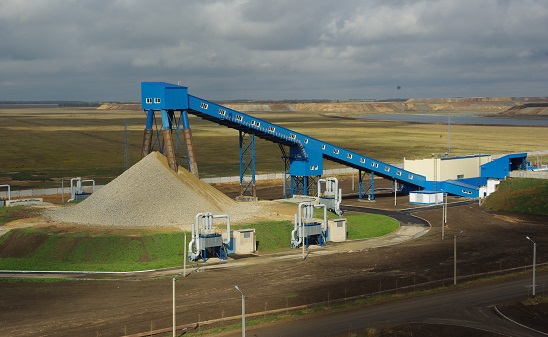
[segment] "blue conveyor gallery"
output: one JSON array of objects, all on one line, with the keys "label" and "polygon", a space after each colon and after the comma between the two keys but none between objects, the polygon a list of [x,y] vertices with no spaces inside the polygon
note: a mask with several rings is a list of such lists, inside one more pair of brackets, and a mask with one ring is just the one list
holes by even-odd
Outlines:
[{"label": "blue conveyor gallery", "polygon": [[[359,170],[359,197],[367,193],[369,199],[374,199],[374,177],[378,176],[396,182],[398,186],[411,190],[422,190],[428,185],[425,177],[369,157],[306,135],[267,121],[223,106],[195,96],[189,95],[187,87],[163,82],[141,82],[142,107],[147,118],[142,151],[143,157],[156,147],[168,158],[168,163],[173,170],[177,170],[177,151],[182,151],[187,159],[186,163],[191,173],[198,175],[192,140],[188,113],[239,131],[240,143],[240,183],[242,196],[256,197],[255,180],[255,136],[278,144],[286,164],[284,197],[290,197],[294,195],[316,195],[318,182],[323,172],[323,158]],[[161,115],[162,125],[156,125],[156,113]],[[369,181],[364,177],[369,173]]]}]

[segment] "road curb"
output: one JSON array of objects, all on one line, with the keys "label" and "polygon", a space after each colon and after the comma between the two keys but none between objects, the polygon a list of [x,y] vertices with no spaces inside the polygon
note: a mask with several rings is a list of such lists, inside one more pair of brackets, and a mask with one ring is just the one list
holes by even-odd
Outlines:
[{"label": "road curb", "polygon": [[543,332],[532,328],[517,322],[514,320],[513,320],[505,315],[498,309],[496,305],[494,305],[493,308],[498,315],[504,319],[516,325],[520,326],[536,333],[542,334],[543,335],[548,336],[548,333]]}]

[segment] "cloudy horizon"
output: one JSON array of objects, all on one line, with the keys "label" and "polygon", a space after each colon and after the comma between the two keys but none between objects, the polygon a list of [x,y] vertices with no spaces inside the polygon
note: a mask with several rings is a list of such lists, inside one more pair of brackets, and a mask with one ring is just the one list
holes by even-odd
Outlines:
[{"label": "cloudy horizon", "polygon": [[63,100],[108,101],[139,100],[141,81],[164,81],[188,86],[190,94],[213,100],[259,99],[270,100],[293,99],[368,99],[430,97],[486,97],[502,96],[525,97],[548,96],[548,2],[544,0],[430,0],[418,1],[396,0],[350,0],[346,1],[310,0],[203,1],[175,0],[148,1],[142,0],[25,0],[3,0],[0,5],[0,100]]}]

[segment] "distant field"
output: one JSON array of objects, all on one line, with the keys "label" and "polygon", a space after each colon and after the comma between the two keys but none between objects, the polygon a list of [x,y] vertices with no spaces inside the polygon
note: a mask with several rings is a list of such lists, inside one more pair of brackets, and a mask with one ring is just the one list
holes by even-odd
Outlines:
[{"label": "distant field", "polygon": [[[128,124],[129,160],[131,166],[139,160],[145,119],[142,111],[100,110],[85,108],[37,108],[33,109],[0,109],[0,185],[3,177],[22,181],[21,186],[33,187],[60,186],[59,180],[80,176],[96,179],[98,184],[106,183],[121,173],[125,167],[124,122]],[[401,163],[404,157],[409,159],[428,157],[433,153],[444,153],[447,149],[447,125],[412,124],[401,122],[385,122],[348,119],[355,116],[345,112],[345,118],[339,118],[331,111],[328,116],[320,112],[261,112],[252,114],[283,126],[390,163]],[[490,126],[475,126],[453,125],[451,129],[451,144],[454,154],[501,153],[544,150],[548,141],[548,133],[545,128]],[[195,150],[201,177],[239,175],[238,131],[191,116],[190,120],[195,144]],[[256,141],[258,173],[283,171],[283,163],[278,145],[260,139]],[[328,169],[341,166],[326,161],[324,166]]]}]

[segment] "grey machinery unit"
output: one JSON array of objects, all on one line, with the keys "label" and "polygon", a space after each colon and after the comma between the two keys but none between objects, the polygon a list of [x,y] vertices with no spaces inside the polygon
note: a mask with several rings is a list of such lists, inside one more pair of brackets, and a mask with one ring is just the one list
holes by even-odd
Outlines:
[{"label": "grey machinery unit", "polygon": [[[319,204],[315,205],[314,202],[303,202],[298,205],[298,214],[295,214],[294,229],[291,234],[291,244],[292,248],[297,248],[302,244],[307,247],[311,244],[316,244],[321,246],[325,245],[325,238],[327,230],[327,207],[323,204]],[[322,222],[318,222],[314,217],[314,208],[323,208],[324,217]]]},{"label": "grey machinery unit", "polygon": [[[208,256],[215,256],[221,259],[226,259],[226,250],[225,245],[229,245],[231,240],[230,229],[230,219],[228,215],[214,215],[210,212],[198,213],[195,218],[195,222],[192,226],[192,237],[188,247],[189,253],[187,257],[189,261],[196,261],[201,257],[205,262]],[[213,220],[218,218],[222,218],[226,219],[227,232],[227,239],[223,241],[222,234],[215,231],[213,227]]]},{"label": "grey machinery unit", "polygon": [[81,176],[76,178],[72,178],[70,181],[70,189],[71,197],[68,201],[68,202],[77,201],[81,201],[87,198],[91,193],[84,192],[83,189],[83,183],[86,183],[91,182],[92,184],[92,192],[94,192],[95,188],[95,181],[91,179],[89,180],[82,180]]},{"label": "grey machinery unit", "polygon": [[8,184],[4,185],[0,185],[0,187],[7,187],[7,192],[5,198],[4,196],[0,196],[0,207],[3,207],[7,205],[6,202],[9,202],[11,199],[11,189],[10,185],[6,185]]},{"label": "grey machinery unit", "polygon": [[[339,208],[342,200],[342,190],[338,188],[338,179],[333,177],[329,177],[324,179],[319,179],[318,184],[318,200],[319,204],[325,204],[328,210],[340,216],[343,214],[343,211]],[[326,184],[325,185],[325,191],[322,192],[322,183]]]}]

